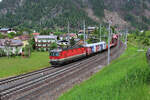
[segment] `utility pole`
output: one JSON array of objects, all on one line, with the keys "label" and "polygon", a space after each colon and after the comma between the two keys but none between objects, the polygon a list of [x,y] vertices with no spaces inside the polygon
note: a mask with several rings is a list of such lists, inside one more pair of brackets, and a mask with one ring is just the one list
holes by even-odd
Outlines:
[{"label": "utility pole", "polygon": [[100,35],[100,43],[101,41],[101,23],[100,25],[99,31]]},{"label": "utility pole", "polygon": [[109,20],[109,28],[108,41],[108,66],[110,63],[110,40],[111,28],[110,29],[111,25],[111,22]]},{"label": "utility pole", "polygon": [[68,39],[69,41],[69,37],[70,29],[70,24],[68,20],[68,29],[67,27],[68,31]]},{"label": "utility pole", "polygon": [[84,30],[83,28],[84,32],[84,46],[86,43],[85,39],[86,41],[86,37],[85,34],[86,36],[85,32],[86,34],[85,29],[85,19],[83,22],[83,26]]},{"label": "utility pole", "polygon": [[118,49],[120,45],[120,32],[118,32],[118,47],[117,45]]},{"label": "utility pole", "polygon": [[118,44],[117,46],[119,49],[120,45],[120,37],[121,29],[118,29]]},{"label": "utility pole", "polygon": [[128,30],[126,29],[125,41],[125,48],[127,48],[127,40]]}]

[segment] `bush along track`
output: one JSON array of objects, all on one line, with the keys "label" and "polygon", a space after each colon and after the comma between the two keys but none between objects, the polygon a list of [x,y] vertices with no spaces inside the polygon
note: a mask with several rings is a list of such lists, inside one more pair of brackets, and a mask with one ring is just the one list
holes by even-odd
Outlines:
[{"label": "bush along track", "polygon": [[121,55],[121,57],[116,60],[115,60],[108,66],[103,69],[99,72],[97,73],[88,80],[83,83],[79,85],[77,85],[72,89],[66,93],[61,96],[60,96],[58,100],[150,100],[150,88],[149,84],[150,80],[150,69],[147,62],[145,52],[138,52],[137,49],[139,48],[134,47],[129,44],[127,49],[126,49],[125,53]]}]

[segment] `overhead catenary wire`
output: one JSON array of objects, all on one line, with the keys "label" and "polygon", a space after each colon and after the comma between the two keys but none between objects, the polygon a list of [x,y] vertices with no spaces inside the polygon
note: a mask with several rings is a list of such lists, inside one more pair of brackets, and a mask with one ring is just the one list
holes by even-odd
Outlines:
[{"label": "overhead catenary wire", "polygon": [[68,20],[68,27],[67,25],[68,35],[68,40],[69,42],[69,38],[70,28],[70,24]]}]

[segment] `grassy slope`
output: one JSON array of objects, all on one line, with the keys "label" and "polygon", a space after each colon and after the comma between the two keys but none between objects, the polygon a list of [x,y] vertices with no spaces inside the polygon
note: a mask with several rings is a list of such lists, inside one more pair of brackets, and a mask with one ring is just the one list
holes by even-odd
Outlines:
[{"label": "grassy slope", "polygon": [[137,48],[132,45],[129,45],[129,47],[122,56],[118,59],[114,61],[110,65],[106,67],[102,70],[93,76],[88,80],[79,85],[76,86],[72,89],[66,93],[62,95],[59,99],[60,100],[150,100],[150,88],[148,84],[148,79],[147,81],[150,71],[150,70],[146,61],[145,52],[137,52]]},{"label": "grassy slope", "polygon": [[8,58],[6,57],[0,58],[0,78],[11,76],[18,75],[23,73],[30,72],[34,70],[35,70],[46,67],[50,66],[48,62],[49,60],[48,56],[48,52],[36,52],[32,53],[32,54],[30,58],[14,57],[16,58]]}]

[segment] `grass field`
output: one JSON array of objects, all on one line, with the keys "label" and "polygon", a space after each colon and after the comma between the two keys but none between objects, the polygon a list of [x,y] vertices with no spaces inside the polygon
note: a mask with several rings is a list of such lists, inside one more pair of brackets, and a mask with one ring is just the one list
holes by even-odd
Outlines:
[{"label": "grass field", "polygon": [[70,90],[61,96],[60,96],[58,100],[150,100],[150,87],[149,83],[150,79],[150,69],[148,66],[146,59],[145,52],[138,52],[136,47],[132,46],[134,45],[129,45],[128,49],[125,52],[121,57],[114,61],[108,66],[104,68],[99,72],[97,73],[88,80],[84,82],[79,85],[74,86],[74,88]]},{"label": "grass field", "polygon": [[4,57],[0,58],[0,78],[8,77],[11,76],[18,75],[29,72],[39,69],[44,68],[50,66],[49,62],[48,64],[49,60],[48,52],[33,52],[31,56],[28,58],[18,57],[12,58]]}]

